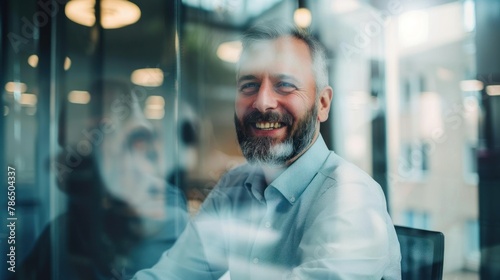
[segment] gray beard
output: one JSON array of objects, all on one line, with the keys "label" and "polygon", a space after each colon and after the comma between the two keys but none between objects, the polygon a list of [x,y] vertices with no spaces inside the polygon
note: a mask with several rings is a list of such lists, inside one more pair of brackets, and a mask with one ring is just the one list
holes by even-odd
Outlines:
[{"label": "gray beard", "polygon": [[242,124],[235,115],[235,125],[239,143],[243,154],[249,163],[253,164],[273,166],[283,166],[290,160],[302,152],[307,148],[312,141],[314,137],[316,129],[317,109],[315,105],[306,115],[304,119],[297,121],[295,130],[288,129],[286,138],[283,142],[278,142],[270,137],[257,137],[249,136],[250,125],[246,123]]}]

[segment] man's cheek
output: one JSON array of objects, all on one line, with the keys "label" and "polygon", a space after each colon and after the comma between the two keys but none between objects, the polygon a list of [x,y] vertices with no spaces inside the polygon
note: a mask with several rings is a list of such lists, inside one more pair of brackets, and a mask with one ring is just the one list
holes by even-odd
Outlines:
[{"label": "man's cheek", "polygon": [[241,120],[246,113],[250,110],[252,106],[252,102],[250,100],[249,102],[239,101],[237,100],[235,104],[235,112],[238,119]]}]

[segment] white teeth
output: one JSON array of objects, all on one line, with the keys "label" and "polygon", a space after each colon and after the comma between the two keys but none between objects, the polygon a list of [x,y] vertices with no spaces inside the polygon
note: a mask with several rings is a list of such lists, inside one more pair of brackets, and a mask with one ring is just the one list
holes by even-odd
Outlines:
[{"label": "white teeth", "polygon": [[276,128],[280,128],[283,126],[278,122],[258,122],[257,121],[256,126],[259,129],[263,129],[267,130]]}]

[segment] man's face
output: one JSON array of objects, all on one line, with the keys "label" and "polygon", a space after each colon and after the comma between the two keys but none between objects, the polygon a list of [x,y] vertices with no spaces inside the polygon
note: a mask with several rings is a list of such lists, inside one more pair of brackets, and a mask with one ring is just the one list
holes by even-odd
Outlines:
[{"label": "man's face", "polygon": [[275,40],[268,40],[256,43],[244,52],[240,61],[240,66],[237,76],[237,84],[238,92],[235,104],[235,123],[238,139],[244,155],[249,162],[273,165],[283,165],[302,153],[313,141],[316,137],[318,124],[318,103],[316,99],[316,87],[314,77],[312,60],[307,44],[297,39],[290,37],[282,37]]}]

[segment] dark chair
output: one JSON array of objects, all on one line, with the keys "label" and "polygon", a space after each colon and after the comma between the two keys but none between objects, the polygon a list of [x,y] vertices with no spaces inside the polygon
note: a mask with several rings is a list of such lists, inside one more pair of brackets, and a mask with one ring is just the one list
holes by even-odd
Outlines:
[{"label": "dark chair", "polygon": [[400,226],[395,226],[396,231],[400,244],[402,260],[401,262],[402,276],[402,280],[425,279],[434,280],[438,280],[442,279],[443,269],[444,245],[444,235],[440,232],[412,228]]}]

